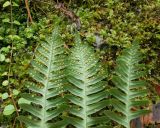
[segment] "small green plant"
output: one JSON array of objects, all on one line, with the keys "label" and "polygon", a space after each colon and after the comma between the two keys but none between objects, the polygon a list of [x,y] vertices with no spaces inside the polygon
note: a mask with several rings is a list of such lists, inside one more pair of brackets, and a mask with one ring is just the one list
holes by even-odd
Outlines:
[{"label": "small green plant", "polygon": [[147,95],[147,91],[145,87],[146,83],[145,81],[141,79],[145,74],[145,71],[142,70],[144,66],[143,64],[139,64],[139,63],[142,59],[142,57],[139,51],[139,45],[135,42],[133,42],[132,46],[129,48],[124,50],[122,54],[117,60],[117,66],[115,71],[115,75],[114,75],[112,80],[115,85],[115,89],[111,89],[110,93],[115,97],[111,102],[111,103],[114,107],[116,111],[115,112],[111,111],[107,111],[107,115],[113,120],[117,122],[127,128],[130,128],[130,124],[131,120],[136,118],[144,114],[148,113],[148,110],[139,108],[146,105],[149,102],[143,98]]},{"label": "small green plant", "polygon": [[[109,100],[108,97],[108,91],[106,91],[106,80],[107,74],[105,70],[100,63],[98,58],[95,54],[93,49],[86,43],[82,43],[78,34],[76,35],[75,46],[71,50],[69,55],[67,59],[65,58],[63,42],[59,33],[58,28],[55,28],[51,37],[47,39],[45,43],[43,43],[39,46],[35,55],[35,58],[32,62],[32,68],[29,72],[31,76],[35,82],[25,82],[31,92],[22,95],[23,98],[29,101],[29,103],[21,104],[20,107],[27,112],[31,114],[31,116],[27,118],[23,116],[19,116],[19,120],[23,122],[28,126],[36,128],[57,128],[64,127],[71,125],[77,128],[92,128],[94,127],[99,128],[108,127],[109,117],[120,124],[126,127],[126,128],[130,128],[130,121],[135,118],[147,113],[149,111],[138,108],[144,106],[147,102],[143,99],[147,92],[145,88],[146,82],[140,79],[145,73],[142,69],[143,65],[139,64],[141,58],[139,51],[139,46],[136,42],[129,48],[123,51],[123,54],[117,59],[117,63],[116,74],[113,78],[113,83],[117,86],[109,91],[116,98]],[[104,111],[109,104],[113,105],[117,112],[107,110],[106,115],[105,115]]]},{"label": "small green plant", "polygon": [[[15,118],[21,115],[30,115],[21,109],[18,105],[26,101],[19,96],[23,93],[28,93],[28,91],[23,85],[24,81],[32,81],[27,72],[30,62],[33,58],[36,47],[50,34],[54,27],[56,22],[60,23],[60,27],[62,31],[62,37],[65,41],[66,46],[72,47],[74,44],[73,38],[74,36],[73,31],[75,26],[72,20],[63,15],[63,13],[54,8],[54,7],[57,2],[56,0],[8,0],[0,0],[0,73],[0,84],[1,82],[0,91],[0,127],[14,127],[21,128],[24,126]],[[103,59],[102,63],[108,68],[109,76],[112,74],[116,59],[122,49],[130,45],[134,38],[139,38],[141,41],[141,50],[144,56],[142,63],[144,63],[147,70],[147,76],[143,79],[148,80],[152,83],[147,86],[149,95],[149,102],[159,102],[159,97],[155,83],[160,84],[153,78],[160,79],[160,61],[159,57],[160,27],[160,14],[160,0],[139,0],[141,1],[133,0],[134,1],[126,0],[60,0],[70,12],[74,12],[76,18],[80,19],[81,25],[80,33],[83,39],[87,44],[96,46],[95,43],[100,42],[95,54],[100,54],[99,58]],[[26,3],[27,1],[33,22],[31,22],[29,14],[26,7]],[[91,115],[94,116],[99,116],[99,111]],[[112,128],[115,123],[110,122]],[[82,120],[83,119],[76,116],[75,118]],[[35,84],[39,86],[39,81]],[[67,103],[72,107],[72,103]],[[53,122],[57,122],[56,117]],[[102,116],[104,111],[101,109]],[[61,120],[62,116],[57,117]],[[69,116],[65,113],[61,114]],[[71,128],[75,126],[67,126]],[[110,85],[105,87],[110,88]],[[66,50],[70,52],[70,49]],[[74,115],[70,116],[74,118]]]},{"label": "small green plant", "polygon": [[96,56],[93,49],[88,45],[80,41],[80,38],[77,38],[76,44],[75,46],[71,51],[71,53],[68,60],[69,64],[68,69],[68,81],[73,84],[71,84],[68,88],[69,92],[71,93],[68,97],[68,98],[72,104],[72,106],[69,112],[72,115],[71,122],[69,122],[77,128],[88,128],[92,126],[95,126],[99,124],[102,126],[104,119],[106,123],[107,119],[105,116],[101,116],[96,112],[98,112],[104,108],[105,108],[108,103],[107,97],[108,95],[105,89],[106,87],[106,81],[102,81],[106,78],[106,73],[99,62],[99,60]]},{"label": "small green plant", "polygon": [[51,37],[47,39],[45,43],[43,43],[39,46],[35,55],[35,58],[33,62],[32,60],[32,68],[29,72],[31,77],[37,82],[35,83],[31,82],[27,82],[26,84],[31,92],[29,93],[24,94],[21,96],[32,103],[30,104],[22,104],[20,105],[22,109],[30,113],[31,113],[32,117],[30,119],[23,116],[19,117],[20,121],[24,122],[28,126],[29,126],[37,128],[61,127],[54,124],[53,125],[53,120],[58,116],[64,111],[65,105],[61,105],[64,103],[64,97],[62,96],[63,90],[63,86],[65,83],[64,77],[65,79],[64,68],[65,68],[64,59],[65,58],[63,44],[59,33],[58,28],[55,28]]}]

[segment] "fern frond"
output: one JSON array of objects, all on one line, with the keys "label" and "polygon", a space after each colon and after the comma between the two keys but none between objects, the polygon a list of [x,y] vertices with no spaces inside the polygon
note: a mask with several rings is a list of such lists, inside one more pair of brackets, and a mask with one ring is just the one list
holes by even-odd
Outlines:
[{"label": "fern frond", "polygon": [[20,120],[33,128],[47,128],[51,127],[52,128],[57,127],[57,124],[52,124],[55,119],[57,120],[57,117],[64,111],[66,107],[63,105],[64,101],[64,97],[62,97],[63,90],[63,86],[65,83],[65,75],[64,70],[65,66],[64,62],[65,56],[64,54],[63,43],[59,33],[58,28],[55,28],[51,37],[47,39],[45,43],[43,43],[38,47],[37,52],[35,55],[35,58],[32,63],[32,68],[29,72],[34,81],[36,81],[35,83],[31,82],[26,83],[31,93],[23,94],[22,97],[30,101],[31,101],[32,104],[21,104],[21,108],[26,111],[30,113],[32,116],[31,120],[25,117],[21,117],[19,118]]},{"label": "fern frond", "polygon": [[[147,113],[148,111],[144,109],[140,109],[140,107],[146,106],[147,102],[144,98],[147,94],[147,91],[145,87],[146,83],[143,79],[142,81],[141,79],[145,74],[145,73],[142,69],[142,65],[138,63],[142,60],[142,57],[139,51],[139,46],[137,43],[133,43],[131,47],[123,51],[122,55],[117,59],[117,66],[115,71],[115,75],[114,75],[112,80],[116,87],[115,89],[111,89],[111,94],[116,98],[110,103],[113,105],[115,109],[118,113],[110,111],[107,111],[107,115],[113,120],[126,127],[126,128],[130,128],[130,121],[135,118],[142,115]],[[135,109],[137,110],[132,110]]]},{"label": "fern frond", "polygon": [[[69,60],[68,73],[68,79],[69,81],[72,85],[68,87],[68,89],[71,94],[72,95],[68,95],[68,98],[72,104],[72,106],[70,110],[69,111],[72,116],[72,117],[69,122],[77,128],[88,128],[94,125],[98,128],[98,124],[100,124],[102,120],[99,120],[94,114],[106,107],[108,103],[106,99],[107,95],[107,93],[105,90],[106,83],[102,80],[106,78],[106,73],[101,66],[98,59],[95,55],[94,51],[91,47],[86,44],[81,44],[80,39],[76,39],[76,43],[75,47],[71,50],[71,54],[68,60]],[[98,117],[100,116],[97,113]]]}]

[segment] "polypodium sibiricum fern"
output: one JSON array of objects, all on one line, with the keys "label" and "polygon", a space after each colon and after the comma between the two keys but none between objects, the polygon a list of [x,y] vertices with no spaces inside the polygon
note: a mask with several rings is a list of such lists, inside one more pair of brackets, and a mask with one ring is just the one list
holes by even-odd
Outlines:
[{"label": "polypodium sibiricum fern", "polygon": [[139,47],[138,43],[134,42],[131,47],[123,51],[122,55],[117,59],[117,65],[115,75],[114,75],[112,80],[116,87],[116,89],[112,89],[111,92],[111,94],[116,98],[110,102],[112,103],[114,107],[117,112],[107,111],[107,113],[106,114],[113,120],[117,122],[127,128],[130,128],[130,124],[131,120],[148,112],[146,109],[142,109],[139,107],[143,107],[145,106],[147,102],[144,98],[147,94],[147,90],[145,88],[146,82],[140,78],[143,77],[145,75],[145,71],[141,70],[144,65],[138,63],[142,60],[142,57],[139,51]]},{"label": "polypodium sibiricum fern", "polygon": [[46,42],[42,43],[37,49],[35,56],[35,58],[32,62],[32,68],[29,72],[30,75],[36,83],[30,82],[26,83],[28,87],[31,92],[29,93],[23,94],[22,97],[26,99],[32,103],[30,105],[26,104],[21,104],[21,108],[26,111],[30,113],[32,116],[30,119],[26,117],[22,116],[18,118],[27,125],[33,128],[56,128],[61,126],[54,125],[53,121],[58,116],[61,114],[65,107],[63,104],[64,100],[63,96],[61,95],[63,92],[63,86],[65,83],[65,75],[64,70],[65,66],[64,61],[65,56],[64,54],[63,43],[61,37],[59,33],[58,28],[55,28],[51,37],[46,40]]},{"label": "polypodium sibiricum fern", "polygon": [[100,126],[97,124],[101,124],[101,128],[103,126],[102,121],[107,121],[106,117],[104,117],[100,116],[97,112],[98,112],[104,108],[108,103],[107,99],[106,101],[107,93],[105,89],[106,84],[107,83],[102,80],[106,77],[106,73],[101,66],[98,59],[95,55],[94,50],[89,46],[87,44],[81,43],[80,39],[78,38],[75,46],[71,51],[71,53],[68,60],[68,79],[71,84],[72,85],[68,87],[68,89],[71,94],[67,96],[71,103],[72,104],[70,109],[69,112],[71,115],[69,119],[70,120],[70,124],[74,125],[77,128],[88,128],[93,126],[97,128]]}]

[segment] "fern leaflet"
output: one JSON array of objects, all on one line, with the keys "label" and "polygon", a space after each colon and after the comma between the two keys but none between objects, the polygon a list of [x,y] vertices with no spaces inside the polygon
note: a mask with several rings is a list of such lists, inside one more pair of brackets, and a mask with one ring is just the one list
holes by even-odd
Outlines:
[{"label": "fern leaflet", "polygon": [[61,94],[63,93],[63,86],[65,83],[65,75],[64,70],[65,66],[64,61],[65,56],[64,53],[63,44],[58,28],[55,28],[51,37],[47,39],[45,43],[43,43],[39,46],[35,55],[35,58],[33,62],[32,60],[32,68],[29,72],[30,76],[37,82],[28,82],[26,83],[31,93],[27,93],[22,95],[22,97],[30,101],[31,101],[32,104],[21,104],[21,108],[26,111],[30,113],[33,117],[30,119],[22,116],[18,118],[27,125],[33,128],[52,128],[61,127],[56,124],[52,123],[55,119],[57,122],[57,117],[63,112],[66,107],[66,106],[62,104],[65,102],[64,98]]},{"label": "fern leaflet", "polygon": [[[141,115],[148,113],[148,110],[142,109],[139,108],[147,104],[147,100],[144,100],[144,98],[147,94],[147,91],[145,87],[146,83],[145,81],[140,79],[142,77],[145,75],[145,71],[141,70],[144,65],[138,63],[141,61],[142,57],[139,51],[139,47],[138,43],[134,42],[130,48],[124,50],[122,54],[117,60],[116,74],[114,75],[112,80],[116,87],[115,89],[111,89],[111,94],[115,97],[111,102],[115,109],[118,113],[110,111],[107,111],[107,115],[113,120],[126,127],[126,128],[130,128],[130,121],[135,118],[140,116]],[[135,109],[137,110],[132,110]]]},{"label": "fern leaflet", "polygon": [[68,89],[71,94],[72,95],[68,95],[68,98],[72,104],[72,106],[69,112],[73,116],[69,118],[71,119],[70,123],[76,127],[77,128],[88,128],[94,126],[98,127],[98,124],[102,124],[102,120],[106,122],[108,118],[104,116],[104,117],[98,115],[98,113],[96,117],[94,114],[105,108],[108,103],[106,99],[107,95],[107,93],[105,89],[106,82],[102,80],[106,78],[106,73],[101,66],[99,62],[99,61],[95,55],[94,51],[91,47],[86,44],[82,44],[79,37],[77,37],[76,40],[77,41],[75,47],[71,50],[71,54],[69,58],[68,75],[68,79],[69,81],[72,85],[68,87]]}]

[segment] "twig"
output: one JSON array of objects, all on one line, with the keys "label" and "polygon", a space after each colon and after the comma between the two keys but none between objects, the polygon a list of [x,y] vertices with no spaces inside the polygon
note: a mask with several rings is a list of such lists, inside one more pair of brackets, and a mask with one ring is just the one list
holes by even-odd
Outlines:
[{"label": "twig", "polygon": [[[19,116],[19,114],[17,106],[12,94],[12,91],[10,87],[10,80],[11,68],[13,56],[13,42],[11,39],[11,45],[10,58],[10,62],[8,72],[8,80],[9,84],[8,88],[11,100],[13,104],[16,111],[17,116]],[[10,4],[11,2],[10,7],[10,18],[11,26],[10,27],[11,35],[13,35],[13,14],[12,9],[13,11],[12,4],[12,0],[10,0]],[[23,126],[21,122],[20,123],[20,127],[23,128]],[[14,128],[15,122],[13,125],[13,128]]]},{"label": "twig", "polygon": [[14,128],[14,127],[16,123],[16,119],[15,117],[12,128]]},{"label": "twig", "polygon": [[30,12],[29,6],[29,4],[28,0],[25,0],[25,3],[28,15],[30,21],[32,24],[33,20]]}]

